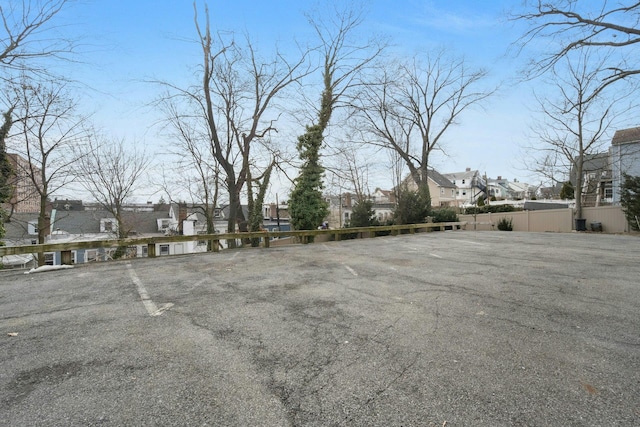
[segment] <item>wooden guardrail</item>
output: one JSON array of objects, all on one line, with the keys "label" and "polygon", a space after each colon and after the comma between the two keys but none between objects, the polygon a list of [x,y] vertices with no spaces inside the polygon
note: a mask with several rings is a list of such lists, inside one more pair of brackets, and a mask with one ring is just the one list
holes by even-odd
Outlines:
[{"label": "wooden guardrail", "polygon": [[211,241],[214,253],[219,250],[219,242],[224,240],[260,238],[263,246],[268,248],[271,238],[297,237],[300,243],[308,243],[312,241],[312,237],[323,235],[333,235],[335,240],[341,240],[342,235],[355,235],[360,238],[369,237],[374,237],[378,234],[387,232],[392,235],[405,234],[413,234],[420,231],[453,229],[465,229],[467,222],[448,222],[444,223],[433,223],[364,227],[316,230],[266,231],[252,232],[164,236],[159,236],[131,239],[119,239],[88,241],[76,241],[60,243],[53,243],[19,246],[8,246],[0,247],[0,256],[54,252],[61,252],[63,265],[71,260],[71,250],[109,248],[148,245],[148,257],[156,257],[156,244],[196,241]]}]

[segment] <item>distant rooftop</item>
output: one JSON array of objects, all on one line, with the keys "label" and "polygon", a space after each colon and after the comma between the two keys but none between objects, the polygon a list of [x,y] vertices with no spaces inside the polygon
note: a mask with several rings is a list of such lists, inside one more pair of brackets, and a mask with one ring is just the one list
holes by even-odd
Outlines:
[{"label": "distant rooftop", "polygon": [[636,127],[632,128],[626,129],[616,131],[612,139],[612,145],[618,145],[640,141],[640,127]]}]

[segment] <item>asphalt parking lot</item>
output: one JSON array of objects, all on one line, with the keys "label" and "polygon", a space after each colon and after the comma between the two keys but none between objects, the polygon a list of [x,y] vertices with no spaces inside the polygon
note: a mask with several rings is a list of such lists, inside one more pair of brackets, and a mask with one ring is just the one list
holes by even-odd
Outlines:
[{"label": "asphalt parking lot", "polygon": [[24,275],[22,271],[0,272],[0,425],[17,426],[39,425],[358,426],[640,426],[640,237],[581,233],[570,234],[454,231],[327,243],[93,264],[59,271]]}]

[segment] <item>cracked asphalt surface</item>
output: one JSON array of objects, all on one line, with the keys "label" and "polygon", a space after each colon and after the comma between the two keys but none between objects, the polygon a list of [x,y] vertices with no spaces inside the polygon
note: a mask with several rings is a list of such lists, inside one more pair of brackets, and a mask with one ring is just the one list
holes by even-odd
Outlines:
[{"label": "cracked asphalt surface", "polygon": [[[640,425],[640,237],[584,233],[560,234],[454,231],[327,243],[95,264],[44,273],[0,272],[0,426],[42,425],[381,426],[529,426],[534,425],[619,426]],[[143,298],[164,309],[152,314]],[[133,277],[146,292],[145,298]]]}]

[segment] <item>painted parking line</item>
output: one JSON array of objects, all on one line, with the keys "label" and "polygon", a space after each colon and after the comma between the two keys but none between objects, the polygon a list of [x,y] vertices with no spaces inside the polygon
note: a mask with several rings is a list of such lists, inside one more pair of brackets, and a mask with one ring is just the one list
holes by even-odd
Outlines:
[{"label": "painted parking line", "polygon": [[151,316],[159,316],[165,311],[173,306],[173,303],[169,303],[165,304],[159,308],[157,306],[151,299],[147,291],[142,282],[138,277],[133,268],[131,264],[127,264],[127,268],[132,281],[136,286],[138,292],[147,312]]},{"label": "painted parking line", "polygon": [[358,276],[358,274],[354,269],[347,265],[344,265],[345,268],[354,276]]},{"label": "painted parking line", "polygon": [[430,253],[429,255],[436,258],[442,259],[442,256],[436,255],[438,254]]}]

